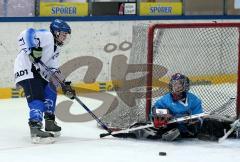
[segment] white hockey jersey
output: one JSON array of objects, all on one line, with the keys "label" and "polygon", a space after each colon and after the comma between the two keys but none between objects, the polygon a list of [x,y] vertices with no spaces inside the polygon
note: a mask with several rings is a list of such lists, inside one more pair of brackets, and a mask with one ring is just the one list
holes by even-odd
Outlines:
[{"label": "white hockey jersey", "polygon": [[[17,83],[23,80],[33,78],[33,74],[31,71],[32,66],[32,62],[30,60],[29,55],[31,52],[30,48],[35,47],[42,47],[42,54],[41,61],[47,65],[50,68],[58,69],[59,67],[57,59],[59,52],[58,46],[54,51],[54,38],[51,32],[50,32],[46,30],[37,30],[30,28],[28,29],[23,31],[18,37],[18,43],[20,50],[15,60],[14,68],[15,82],[16,83]],[[40,73],[42,77],[48,80],[48,75],[45,70],[41,65],[37,64],[33,65],[37,68],[35,69],[40,69]]]}]

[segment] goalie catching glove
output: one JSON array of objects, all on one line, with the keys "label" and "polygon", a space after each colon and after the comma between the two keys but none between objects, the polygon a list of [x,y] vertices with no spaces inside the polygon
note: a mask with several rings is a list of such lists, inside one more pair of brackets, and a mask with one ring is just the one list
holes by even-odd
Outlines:
[{"label": "goalie catching glove", "polygon": [[170,114],[168,109],[159,109],[153,108],[153,119],[154,127],[156,128],[163,127],[167,125],[168,121],[172,119],[172,115]]}]

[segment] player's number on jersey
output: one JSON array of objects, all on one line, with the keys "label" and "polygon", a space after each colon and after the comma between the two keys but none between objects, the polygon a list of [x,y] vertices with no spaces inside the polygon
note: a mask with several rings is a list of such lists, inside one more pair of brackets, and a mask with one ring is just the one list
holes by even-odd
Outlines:
[{"label": "player's number on jersey", "polygon": [[19,38],[20,46],[26,45],[25,44],[25,40],[24,42],[23,36],[20,40]]},{"label": "player's number on jersey", "polygon": [[[40,39],[38,38],[34,38],[35,43],[35,47],[40,47]],[[24,41],[23,37],[20,39],[19,40],[20,44],[19,42],[20,46],[21,46],[25,45],[25,41]]]}]

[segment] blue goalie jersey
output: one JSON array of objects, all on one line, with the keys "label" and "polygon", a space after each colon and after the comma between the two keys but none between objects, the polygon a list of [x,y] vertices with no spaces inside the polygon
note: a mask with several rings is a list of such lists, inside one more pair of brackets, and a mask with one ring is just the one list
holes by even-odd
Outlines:
[{"label": "blue goalie jersey", "polygon": [[175,117],[179,117],[181,116],[198,114],[203,112],[201,101],[198,97],[193,94],[189,92],[187,92],[186,95],[186,100],[185,102],[181,101],[174,101],[172,98],[172,97],[171,93],[168,93],[160,98],[156,101],[153,107],[157,109],[168,109],[170,113],[171,114]]}]

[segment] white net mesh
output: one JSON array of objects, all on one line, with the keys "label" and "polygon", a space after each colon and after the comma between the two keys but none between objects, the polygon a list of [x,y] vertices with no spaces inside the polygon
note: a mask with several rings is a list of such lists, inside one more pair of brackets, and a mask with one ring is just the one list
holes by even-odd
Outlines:
[{"label": "white net mesh", "polygon": [[[190,78],[191,82],[191,86],[190,91],[202,99],[203,107],[206,112],[213,112],[218,108],[221,115],[232,117],[236,117],[236,101],[237,89],[238,52],[238,44],[239,32],[237,27],[226,27],[182,28],[179,25],[179,28],[159,28],[154,30],[153,53],[152,85],[151,86],[152,95],[151,102],[154,103],[156,99],[168,91],[168,82],[171,75],[178,72],[182,73]],[[146,121],[146,92],[147,80],[146,75],[148,63],[147,59],[148,49],[148,30],[149,26],[141,24],[133,27],[132,47],[128,65],[125,76],[127,81],[122,82],[121,86],[116,90],[119,103],[117,109],[108,112],[102,119],[109,127],[116,128],[126,128],[135,122],[142,122]]]},{"label": "white net mesh", "polygon": [[[147,33],[148,25],[142,25],[136,28],[133,28],[133,42],[128,65],[125,72],[126,76],[126,81],[121,82],[121,86],[116,90],[119,103],[117,108],[106,113],[107,114],[100,119],[105,123],[111,128],[117,128],[122,129],[128,127],[135,122],[146,121],[146,113],[145,109],[146,109],[145,105],[146,99],[145,101],[146,95],[145,96],[146,91],[144,85],[146,85],[146,78],[144,72],[146,72],[147,44]],[[115,76],[111,78],[114,80],[119,80],[123,78],[118,78]],[[130,65],[134,65],[141,64],[135,67]],[[141,80],[137,78],[143,77]]]}]

